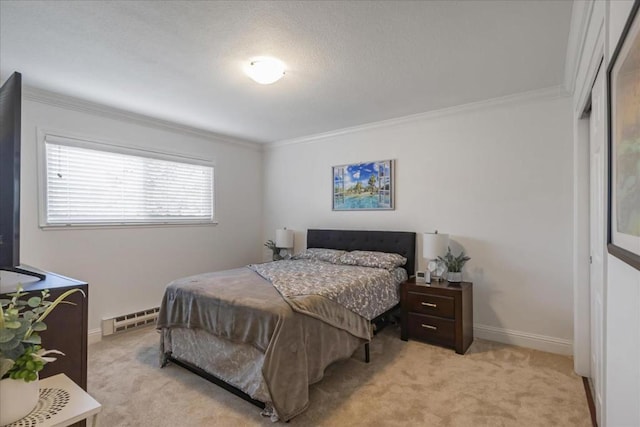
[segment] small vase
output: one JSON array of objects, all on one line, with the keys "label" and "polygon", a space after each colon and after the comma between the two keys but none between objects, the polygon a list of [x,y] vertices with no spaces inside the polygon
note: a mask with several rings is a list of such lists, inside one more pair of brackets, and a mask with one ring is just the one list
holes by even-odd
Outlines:
[{"label": "small vase", "polygon": [[9,378],[0,380],[0,395],[2,399],[2,411],[0,411],[0,426],[12,423],[25,417],[35,408],[39,400],[39,379],[29,382],[22,380],[17,380]]},{"label": "small vase", "polygon": [[447,281],[453,283],[458,283],[462,281],[462,272],[448,272],[447,275]]}]

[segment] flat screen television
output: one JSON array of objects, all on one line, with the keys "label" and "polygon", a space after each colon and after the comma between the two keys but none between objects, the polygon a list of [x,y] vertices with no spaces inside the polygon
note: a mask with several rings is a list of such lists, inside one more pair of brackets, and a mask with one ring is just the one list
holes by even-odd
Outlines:
[{"label": "flat screen television", "polygon": [[20,178],[21,112],[22,90],[22,75],[16,71],[0,88],[0,269],[38,277],[44,280],[44,275],[20,266]]}]

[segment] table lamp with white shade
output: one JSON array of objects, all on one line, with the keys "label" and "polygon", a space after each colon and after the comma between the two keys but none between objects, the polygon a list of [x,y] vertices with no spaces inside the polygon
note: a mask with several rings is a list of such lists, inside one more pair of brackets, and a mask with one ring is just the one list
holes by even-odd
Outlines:
[{"label": "table lamp with white shade", "polygon": [[289,250],[294,248],[294,234],[293,230],[285,229],[276,229],[276,239],[275,244],[278,249],[283,249],[285,253],[283,254],[281,250],[280,254],[283,259],[287,259],[291,257]]},{"label": "table lamp with white shade", "polygon": [[436,230],[434,233],[428,232],[423,233],[423,257],[427,263],[425,274],[425,282],[430,284],[432,279],[438,281],[443,280],[442,275],[444,271],[442,267],[442,262],[438,260],[438,256],[442,256],[446,253],[449,241],[449,235],[447,234],[440,233]]}]

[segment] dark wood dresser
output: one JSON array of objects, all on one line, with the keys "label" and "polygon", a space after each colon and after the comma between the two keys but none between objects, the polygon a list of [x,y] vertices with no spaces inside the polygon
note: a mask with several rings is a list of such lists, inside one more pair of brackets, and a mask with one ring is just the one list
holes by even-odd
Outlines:
[{"label": "dark wood dresser", "polygon": [[433,282],[429,284],[416,283],[414,278],[401,284],[401,339],[406,341],[410,338],[454,348],[457,354],[464,354],[473,341],[473,306],[472,283],[464,282],[457,284],[452,284],[448,282]]},{"label": "dark wood dresser", "polygon": [[[86,298],[78,291],[65,299],[75,304],[59,304],[48,316],[45,320],[48,329],[40,333],[44,349],[54,349],[63,352],[66,356],[58,356],[56,361],[45,365],[44,369],[40,373],[40,378],[45,378],[60,373],[64,373],[73,381],[86,391],[87,387],[87,352],[88,330],[88,283],[80,281],[49,272],[43,272],[47,275],[45,280],[34,282],[28,279],[23,286],[24,290],[35,293],[48,288],[51,294],[48,300],[53,301],[60,295],[69,289],[80,288],[85,293]],[[8,290],[3,286],[3,292],[10,293],[16,289]],[[10,298],[4,293],[1,298]]]}]

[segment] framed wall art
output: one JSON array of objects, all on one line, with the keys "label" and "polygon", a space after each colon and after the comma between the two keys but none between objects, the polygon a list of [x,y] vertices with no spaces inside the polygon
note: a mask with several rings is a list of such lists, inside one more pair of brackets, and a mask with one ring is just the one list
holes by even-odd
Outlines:
[{"label": "framed wall art", "polygon": [[333,188],[332,210],[337,211],[360,210],[394,210],[394,160],[375,161],[336,166],[332,167]]},{"label": "framed wall art", "polygon": [[640,17],[638,12],[640,1],[636,1],[611,60],[607,73],[609,117],[609,131],[608,152],[609,156],[608,249],[610,253],[640,271]]}]

